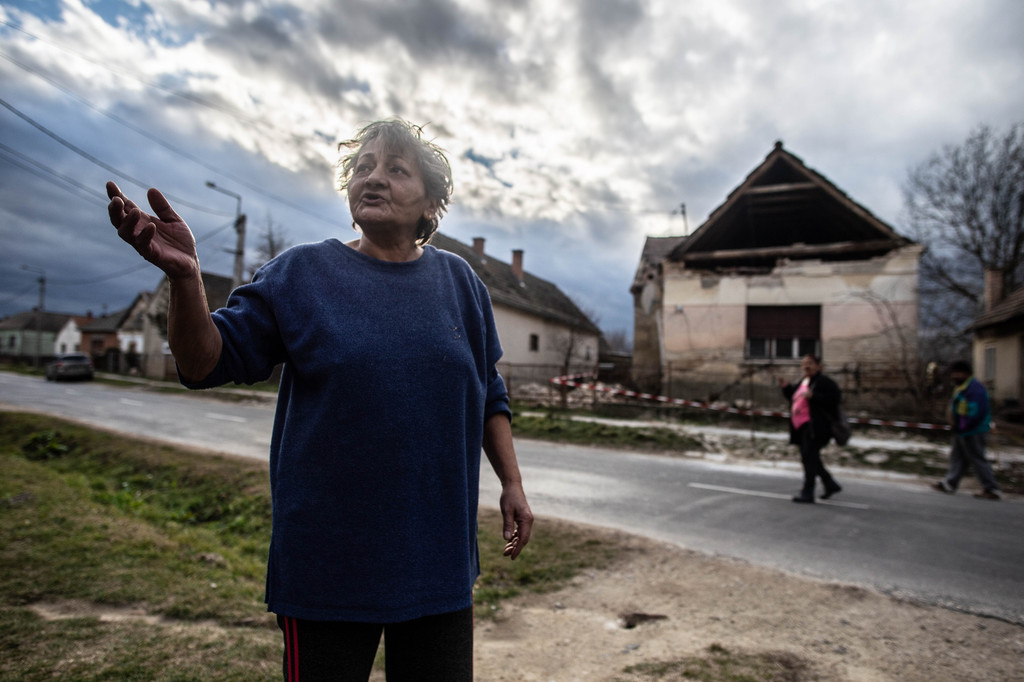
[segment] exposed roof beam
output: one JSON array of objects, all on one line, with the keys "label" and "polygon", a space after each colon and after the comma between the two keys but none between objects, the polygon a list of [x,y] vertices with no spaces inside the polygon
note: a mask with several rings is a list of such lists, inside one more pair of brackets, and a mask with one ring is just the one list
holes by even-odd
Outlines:
[{"label": "exposed roof beam", "polygon": [[744,259],[758,259],[818,256],[827,256],[891,250],[905,244],[906,240],[887,240],[856,242],[842,242],[819,245],[796,244],[787,246],[745,249],[718,250],[706,252],[689,252],[683,255],[682,262],[703,261],[722,261]]}]

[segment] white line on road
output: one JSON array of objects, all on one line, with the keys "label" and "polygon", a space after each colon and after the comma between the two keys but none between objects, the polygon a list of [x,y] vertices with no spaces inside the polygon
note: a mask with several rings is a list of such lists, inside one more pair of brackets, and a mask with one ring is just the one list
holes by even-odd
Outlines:
[{"label": "white line on road", "polygon": [[225,421],[237,423],[246,423],[248,419],[232,415],[227,415],[215,413],[205,413],[206,418],[213,420]]},{"label": "white line on road", "polygon": [[[792,496],[775,493],[714,485],[697,483],[689,483],[689,487],[728,493],[743,495],[764,497],[774,499],[780,499],[787,500]],[[828,500],[820,500],[820,504],[836,506],[847,508],[865,510],[870,509],[869,505]]]}]

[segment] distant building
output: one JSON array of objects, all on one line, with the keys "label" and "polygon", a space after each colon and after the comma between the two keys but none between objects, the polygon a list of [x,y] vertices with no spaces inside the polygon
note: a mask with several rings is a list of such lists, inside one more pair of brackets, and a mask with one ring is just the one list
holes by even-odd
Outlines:
[{"label": "distant building", "polygon": [[[167,344],[167,315],[169,296],[169,281],[164,276],[153,293],[147,297],[144,311],[140,317],[140,325],[139,338],[141,339],[139,371],[146,377],[158,379],[177,379],[176,365]],[[203,272],[202,279],[207,297],[207,305],[212,312],[225,305],[232,290],[232,277]]]},{"label": "distant building", "polygon": [[34,310],[14,314],[0,321],[0,357],[12,362],[43,361],[53,357],[56,339],[61,330],[72,316],[66,313],[42,312]]},{"label": "distant building", "polygon": [[985,273],[984,311],[976,318],[971,327],[974,334],[973,343],[973,366],[975,376],[985,384],[996,407],[1020,408],[1024,393],[1024,286],[1005,294],[1003,271],[990,270]]},{"label": "distant building", "polygon": [[578,306],[553,283],[530,274],[524,268],[524,251],[513,249],[511,263],[504,262],[485,252],[485,239],[478,236],[470,246],[437,232],[430,241],[436,248],[451,252],[466,260],[487,288],[492,301],[496,325],[504,353],[500,364],[507,379],[529,377],[529,381],[544,381],[561,373],[594,372],[598,361],[600,330]]},{"label": "distant building", "polygon": [[90,324],[94,318],[91,311],[84,316],[80,316],[74,315],[69,317],[57,335],[54,344],[54,350],[55,354],[78,352],[82,350],[81,339],[81,328],[86,325]]},{"label": "distant building", "polygon": [[145,317],[151,294],[147,292],[140,292],[127,308],[94,319],[80,328],[81,336],[81,349],[91,355],[97,371],[121,373],[138,372],[144,347],[143,336]]},{"label": "distant building", "polygon": [[913,372],[917,362],[919,245],[903,237],[782,146],[781,141],[691,236],[648,238],[631,289],[634,299],[634,379],[641,388],[693,399],[778,403],[775,375],[796,378],[801,355],[821,354],[829,373],[844,373],[843,389],[864,389],[869,378],[877,389],[896,392],[908,388],[906,368]]}]

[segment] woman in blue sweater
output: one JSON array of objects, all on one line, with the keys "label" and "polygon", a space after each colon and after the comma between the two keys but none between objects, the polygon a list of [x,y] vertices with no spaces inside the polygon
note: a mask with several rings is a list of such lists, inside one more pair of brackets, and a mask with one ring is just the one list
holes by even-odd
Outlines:
[{"label": "woman in blue sweater", "polygon": [[420,129],[399,119],[371,123],[343,146],[351,151],[340,165],[339,188],[346,191],[358,238],[345,243],[335,239],[293,247],[258,270],[251,282],[234,290],[226,307],[209,314],[192,233],[157,190],[149,190],[150,216],[108,182],[110,220],[122,238],[165,273],[171,283],[167,335],[183,384],[192,388],[266,380],[276,365],[283,364],[270,456],[273,520],[265,599],[285,635],[284,679],[367,680],[382,632],[386,640],[388,680],[468,680],[472,678],[472,588],[479,571],[476,530],[481,445],[500,481],[506,555],[515,559],[529,540],[533,519],[524,493],[512,441],[507,390],[495,366],[502,354],[487,290],[464,260],[428,245],[451,195],[451,171],[442,150],[421,138]]}]

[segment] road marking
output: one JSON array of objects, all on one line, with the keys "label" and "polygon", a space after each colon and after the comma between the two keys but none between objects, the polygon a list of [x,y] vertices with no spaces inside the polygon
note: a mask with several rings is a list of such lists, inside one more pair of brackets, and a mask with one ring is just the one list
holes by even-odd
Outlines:
[{"label": "road marking", "polygon": [[[774,499],[790,500],[792,496],[782,494],[753,490],[697,483],[689,483],[689,487],[701,489],[742,495],[764,497]],[[847,508],[863,510],[871,509],[868,505],[830,500],[820,500],[815,503]]]},{"label": "road marking", "polygon": [[205,415],[208,419],[238,423],[247,423],[248,419],[232,415],[227,415],[215,413],[206,413]]},{"label": "road marking", "polygon": [[145,404],[144,402],[136,400],[124,398],[119,398],[119,402],[126,405],[135,406],[144,406]]}]

